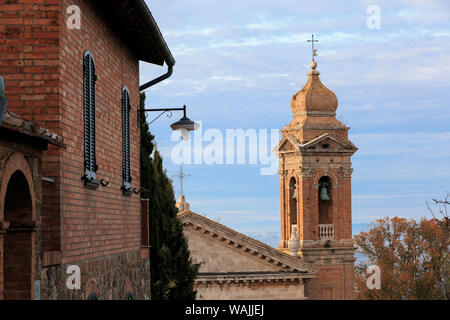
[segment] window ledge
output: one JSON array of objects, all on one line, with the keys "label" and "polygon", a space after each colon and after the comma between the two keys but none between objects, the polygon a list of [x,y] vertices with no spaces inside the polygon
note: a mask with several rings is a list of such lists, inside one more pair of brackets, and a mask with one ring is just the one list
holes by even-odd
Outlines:
[{"label": "window ledge", "polygon": [[84,180],[85,189],[86,188],[92,190],[96,190],[100,184],[100,181],[96,179],[92,179],[94,180]]},{"label": "window ledge", "polygon": [[122,186],[121,190],[122,189],[123,196],[130,197],[132,195],[133,191],[131,188],[127,188]]}]

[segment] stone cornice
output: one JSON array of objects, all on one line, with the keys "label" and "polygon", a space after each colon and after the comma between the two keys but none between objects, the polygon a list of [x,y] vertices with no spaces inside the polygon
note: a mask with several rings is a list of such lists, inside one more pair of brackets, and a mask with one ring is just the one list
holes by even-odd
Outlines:
[{"label": "stone cornice", "polygon": [[223,241],[228,245],[240,250],[244,253],[259,258],[280,268],[280,271],[301,272],[310,274],[312,276],[318,273],[320,271],[297,257],[293,257],[254,239],[240,233],[205,217],[197,214],[191,211],[186,211],[179,214],[178,215],[184,226],[192,226],[196,231],[201,232],[210,236],[218,241]]},{"label": "stone cornice", "polygon": [[259,283],[282,282],[287,282],[306,281],[312,277],[310,274],[301,273],[293,272],[250,272],[246,273],[200,273],[194,282],[199,283]]},{"label": "stone cornice", "polygon": [[[354,239],[342,239],[338,240],[300,240],[300,244],[301,248],[307,249],[309,248],[330,249],[355,249],[354,243]],[[326,243],[327,243],[331,246],[329,247],[325,247]]]},{"label": "stone cornice", "polygon": [[[351,154],[355,153],[358,149],[350,140],[344,142],[339,140],[329,133],[325,133],[320,136],[313,139],[303,144],[299,143],[295,137],[289,134],[282,138],[278,144],[273,150],[273,152],[280,155],[288,153],[309,154],[314,154],[321,153],[325,154],[342,153],[346,153]],[[310,148],[326,140],[324,139],[329,139],[333,141],[342,148],[336,149],[319,149],[321,150],[312,149]],[[282,145],[289,143],[291,147],[290,149],[282,149]]]}]

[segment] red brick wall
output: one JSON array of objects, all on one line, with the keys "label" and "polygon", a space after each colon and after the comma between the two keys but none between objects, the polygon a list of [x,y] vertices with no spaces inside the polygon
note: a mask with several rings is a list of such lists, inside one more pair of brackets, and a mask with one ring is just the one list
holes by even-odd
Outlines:
[{"label": "red brick wall", "polygon": [[[36,121],[41,125],[57,133],[61,133],[60,123],[59,58],[60,8],[58,0],[1,0],[0,5],[0,74],[5,78],[5,94],[8,98],[8,110],[16,113],[28,120]],[[44,156],[45,160],[44,166],[45,170],[44,175],[58,177],[60,168],[58,153],[51,147],[48,153]],[[54,210],[59,213],[59,198],[55,198],[53,202]]]},{"label": "red brick wall", "polygon": [[31,232],[9,232],[4,237],[4,249],[5,253],[4,262],[4,294],[3,298],[6,300],[28,300],[32,298],[33,292],[32,293],[34,275],[33,260],[33,251],[34,234]]},{"label": "red brick wall", "polygon": [[319,197],[318,180],[323,176],[327,175],[331,180],[331,200],[328,204],[330,213],[330,220],[334,227],[334,240],[345,239],[352,239],[351,228],[351,192],[350,187],[351,181],[351,177],[340,177],[336,169],[330,167],[326,172],[322,169],[317,169],[313,171],[313,175],[314,179],[310,178],[306,178],[302,179],[303,197],[303,201],[302,210],[304,222],[303,229],[304,237],[300,239],[311,240],[319,240]]},{"label": "red brick wall", "polygon": [[60,251],[60,247],[61,243],[60,238],[61,238],[60,229],[60,213],[57,207],[55,207],[54,199],[56,198],[54,195],[54,188],[55,184],[50,181],[42,181],[42,196],[41,219],[41,241],[42,251],[49,252]]},{"label": "red brick wall", "polygon": [[305,296],[315,300],[351,300],[355,298],[353,275],[354,269],[353,265],[349,264],[343,265],[330,265],[314,266],[321,270],[316,277],[310,280],[305,287]]},{"label": "red brick wall", "polygon": [[[74,0],[61,0],[61,19],[65,24],[66,10],[69,5],[78,5],[81,10],[81,30],[71,30],[62,26],[60,41],[61,54],[60,75],[61,105],[61,128],[67,148],[60,152],[61,176],[61,194],[63,263],[76,260],[133,250],[140,248],[141,232],[140,197],[134,194],[130,197],[123,196],[120,188],[122,184],[122,133],[121,94],[124,84],[129,89],[132,109],[130,116],[131,152],[131,172],[133,180],[132,184],[135,188],[140,181],[139,172],[139,129],[137,119],[137,108],[139,101],[139,65],[138,61],[86,1]],[[83,139],[83,83],[82,79],[83,53],[88,49],[92,54],[95,61],[98,79],[96,83],[96,154],[98,167],[97,178],[109,181],[109,185],[105,187],[99,186],[97,190],[87,190],[80,178],[84,174]]]},{"label": "red brick wall", "polygon": [[298,235],[300,240],[319,240],[319,208],[318,181],[321,176],[328,175],[331,179],[332,186],[330,195],[332,200],[329,203],[329,216],[334,227],[334,239],[352,239],[352,230],[351,221],[352,217],[351,198],[351,177],[340,177],[338,171],[333,168],[329,168],[325,173],[325,169],[312,169],[312,174],[307,176],[289,175],[280,178],[281,218],[281,239],[287,241],[291,236],[291,222],[289,216],[290,207],[289,198],[289,182],[292,176],[297,178],[298,191],[297,212]]},{"label": "red brick wall", "polygon": [[6,89],[5,93],[9,100],[8,105],[8,110],[21,114],[25,119],[38,121],[46,127],[57,131],[58,126],[59,94],[59,81],[58,70],[59,48],[58,34],[60,29],[58,0],[1,0],[0,5],[0,74],[4,76]]},{"label": "red brick wall", "polygon": [[[137,187],[139,182],[139,131],[137,119],[137,108],[139,100],[139,62],[93,9],[87,0],[9,0],[0,2],[0,74],[4,75],[6,87],[5,93],[9,100],[8,109],[40,124],[63,136],[67,149],[50,148],[43,159],[43,176],[55,178],[54,203],[61,216],[61,236],[62,264],[70,262],[138,249],[141,242],[140,196],[123,197],[120,189],[122,182],[122,147],[121,90],[124,85],[129,88],[132,108],[130,118],[132,187]],[[98,166],[97,177],[109,181],[109,186],[95,190],[86,189],[81,178],[83,174],[83,84],[82,80],[83,54],[85,50],[90,50],[95,60],[98,79],[96,86],[96,153]],[[69,5],[78,5],[81,10],[81,30],[69,30],[66,26],[66,10]]]}]

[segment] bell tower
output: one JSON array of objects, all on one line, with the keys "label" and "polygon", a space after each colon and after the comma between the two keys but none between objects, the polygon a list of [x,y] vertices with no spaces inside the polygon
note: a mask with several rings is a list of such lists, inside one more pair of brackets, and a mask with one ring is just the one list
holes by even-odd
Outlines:
[{"label": "bell tower", "polygon": [[292,97],[290,105],[293,115],[292,122],[281,130],[282,138],[275,150],[280,159],[280,195],[281,233],[280,250],[293,254],[292,248],[299,246],[297,255],[321,270],[317,277],[307,284],[305,295],[313,299],[352,299],[354,292],[353,276],[354,250],[352,238],[351,187],[351,156],[358,150],[348,138],[348,127],[336,119],[338,101],[335,94],[323,85],[319,78],[320,73],[317,69],[317,63],[313,60],[310,65],[307,82],[303,88]]}]

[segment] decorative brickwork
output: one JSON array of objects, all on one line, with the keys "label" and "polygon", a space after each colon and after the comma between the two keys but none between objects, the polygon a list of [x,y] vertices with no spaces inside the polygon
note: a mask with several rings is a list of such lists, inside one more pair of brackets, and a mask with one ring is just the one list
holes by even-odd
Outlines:
[{"label": "decorative brickwork", "polygon": [[306,285],[306,295],[314,299],[352,299],[354,294],[353,277],[354,249],[352,240],[351,219],[351,157],[357,149],[348,138],[348,128],[335,118],[338,102],[335,94],[324,86],[320,80],[316,62],[312,62],[307,83],[291,100],[292,122],[282,130],[282,138],[276,150],[280,158],[280,194],[281,232],[280,251],[289,252],[288,241],[291,237],[292,226],[296,225],[297,235],[300,242],[299,257],[323,271]]}]

